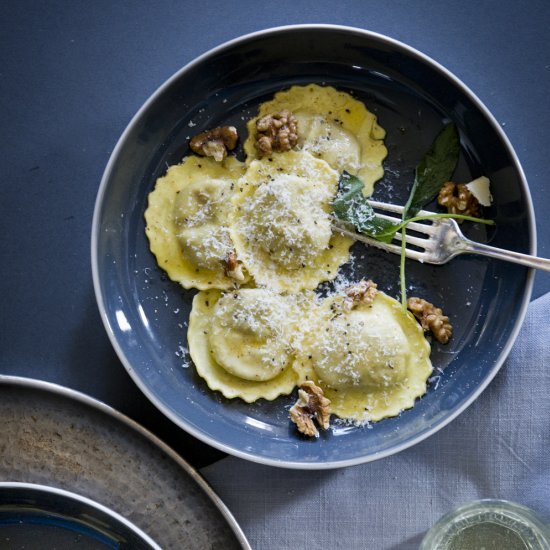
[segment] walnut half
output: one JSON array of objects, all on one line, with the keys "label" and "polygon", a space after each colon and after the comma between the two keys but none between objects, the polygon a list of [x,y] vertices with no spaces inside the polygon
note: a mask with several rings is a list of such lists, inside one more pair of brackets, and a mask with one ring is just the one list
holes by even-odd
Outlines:
[{"label": "walnut half", "polygon": [[[480,204],[477,198],[471,193],[466,184],[456,184],[452,182],[446,182],[442,187],[438,196],[438,204],[447,208],[448,212],[452,214],[459,214],[476,217],[480,217],[481,213]],[[460,224],[463,220],[457,220]]]},{"label": "walnut half", "polygon": [[203,156],[208,156],[213,157],[216,161],[221,162],[227,155],[227,151],[235,148],[238,140],[238,136],[236,128],[232,126],[225,126],[216,128],[201,133],[193,137],[190,142],[190,148],[197,154]]},{"label": "walnut half", "polygon": [[289,411],[290,418],[296,425],[298,430],[306,436],[317,437],[319,433],[314,421],[324,430],[328,429],[330,421],[330,400],[325,397],[321,388],[317,386],[311,381],[306,381],[300,385],[298,390],[299,398]]},{"label": "walnut half", "polygon": [[297,120],[293,113],[285,109],[279,112],[267,115],[257,120],[256,125],[257,134],[256,139],[256,148],[262,156],[269,155],[273,152],[283,152],[291,150],[297,143],[298,138],[297,131]]},{"label": "walnut half", "polygon": [[377,284],[370,280],[362,280],[358,283],[349,287],[345,291],[345,296],[343,304],[345,309],[349,311],[361,303],[365,303],[369,304],[372,303],[377,293]]},{"label": "walnut half", "polygon": [[449,321],[448,317],[444,315],[441,309],[436,307],[431,303],[423,299],[415,297],[410,297],[407,301],[407,307],[419,321],[424,331],[431,331],[436,339],[442,344],[446,344],[449,340],[452,334],[452,326]]},{"label": "walnut half", "polygon": [[226,276],[233,279],[238,282],[244,282],[245,278],[242,268],[242,266],[239,262],[235,251],[231,251],[224,260],[224,272]]}]

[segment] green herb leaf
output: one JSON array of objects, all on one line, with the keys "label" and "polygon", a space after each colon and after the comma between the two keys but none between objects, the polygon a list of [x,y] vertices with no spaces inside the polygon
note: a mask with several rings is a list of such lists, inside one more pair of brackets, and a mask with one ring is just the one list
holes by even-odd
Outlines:
[{"label": "green herb leaf", "polygon": [[434,141],[430,150],[416,167],[415,180],[407,203],[403,215],[404,220],[415,216],[419,211],[436,197],[444,183],[450,180],[458,162],[460,147],[458,133],[455,125],[451,122],[441,131]]},{"label": "green herb leaf", "polygon": [[357,231],[383,242],[391,242],[400,224],[388,220],[377,215],[363,194],[363,190],[364,184],[360,179],[344,171],[340,178],[339,184],[340,188],[338,195],[333,202],[333,211],[337,218],[354,226]]}]

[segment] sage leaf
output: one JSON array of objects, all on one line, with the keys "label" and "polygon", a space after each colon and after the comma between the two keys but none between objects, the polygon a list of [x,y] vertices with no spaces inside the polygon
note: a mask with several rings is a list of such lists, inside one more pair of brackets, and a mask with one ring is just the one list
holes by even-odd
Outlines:
[{"label": "sage leaf", "polygon": [[360,179],[344,171],[341,176],[339,182],[339,192],[333,203],[333,211],[338,219],[354,226],[355,230],[368,236],[387,243],[391,242],[396,232],[399,228],[400,224],[379,216],[375,212],[368,202],[363,193],[364,184]]},{"label": "sage leaf", "polygon": [[404,208],[403,220],[413,217],[425,206],[431,202],[438,194],[443,184],[450,180],[458,162],[460,147],[458,133],[454,123],[448,123],[435,139],[430,149],[417,166],[415,173],[415,178],[409,198]]}]

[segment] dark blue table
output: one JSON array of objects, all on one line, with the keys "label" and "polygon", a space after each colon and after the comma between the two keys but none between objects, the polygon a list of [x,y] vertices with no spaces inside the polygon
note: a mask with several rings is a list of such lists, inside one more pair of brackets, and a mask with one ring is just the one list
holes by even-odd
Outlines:
[{"label": "dark blue table", "polygon": [[[355,26],[388,35],[419,49],[451,70],[480,97],[504,128],[516,150],[530,185],[537,218],[538,254],[550,258],[550,179],[547,175],[550,137],[550,4],[544,0],[516,1],[421,1],[319,0],[315,3],[284,0],[270,3],[248,0],[217,2],[119,2],[3,1],[0,11],[0,124],[1,162],[0,239],[1,260],[0,373],[34,377],[69,386],[107,402],[152,430],[198,467],[222,455],[191,437],[162,416],[140,393],[115,355],[99,317],[92,286],[90,260],[90,230],[95,197],[104,167],[118,138],[137,109],[162,82],[196,56],[225,41],[262,28],[297,23],[329,23]],[[550,291],[550,274],[537,273],[533,298]]]}]

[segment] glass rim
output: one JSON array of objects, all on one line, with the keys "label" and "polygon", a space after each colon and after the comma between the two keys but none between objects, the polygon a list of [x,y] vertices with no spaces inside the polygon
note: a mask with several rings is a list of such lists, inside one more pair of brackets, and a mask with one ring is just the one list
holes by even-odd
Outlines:
[{"label": "glass rim", "polygon": [[[532,550],[550,550],[550,525],[544,522],[536,512],[523,504],[501,499],[480,499],[460,506],[443,515],[426,533],[418,550],[432,550],[445,548],[442,544],[448,543],[451,539],[446,539],[451,533],[451,529],[457,522],[475,518],[479,516],[481,524],[490,522],[482,518],[483,514],[494,513],[500,513],[513,520],[523,523],[531,532],[538,543]],[[493,523],[498,523],[495,518],[491,518]],[[521,537],[522,533],[516,533]],[[507,527],[504,523],[499,524]]]}]

